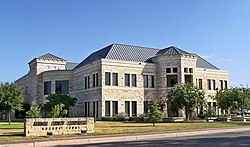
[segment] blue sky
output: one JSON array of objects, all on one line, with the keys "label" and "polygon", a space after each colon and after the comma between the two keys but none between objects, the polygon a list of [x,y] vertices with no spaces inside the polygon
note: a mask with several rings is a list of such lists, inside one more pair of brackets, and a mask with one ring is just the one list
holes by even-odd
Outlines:
[{"label": "blue sky", "polygon": [[205,1],[197,0],[94,0],[21,0],[0,0],[0,62],[1,66],[0,81],[13,81],[17,79],[28,72],[28,67],[27,63],[35,57],[42,55],[49,52],[72,62],[80,62],[91,53],[112,43],[121,43],[148,47],[163,48],[174,45],[186,51],[199,54],[218,67],[230,72],[230,81],[231,85],[237,86],[241,84],[246,85],[250,83],[249,75],[250,71],[249,65],[250,61],[249,53],[250,43],[250,0],[244,0],[239,1],[231,0],[209,0]]}]

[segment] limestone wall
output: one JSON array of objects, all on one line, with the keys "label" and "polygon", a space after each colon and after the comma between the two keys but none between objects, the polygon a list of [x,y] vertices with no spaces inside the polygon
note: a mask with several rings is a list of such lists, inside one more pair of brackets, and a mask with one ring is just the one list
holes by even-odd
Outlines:
[{"label": "limestone wall", "polygon": [[94,133],[94,118],[34,118],[32,119],[25,119],[24,124],[24,132],[25,136],[39,136],[56,135],[73,134],[90,133]]},{"label": "limestone wall", "polygon": [[[102,93],[101,88],[101,75],[102,77],[101,68],[101,64],[99,60],[88,65],[75,69],[72,76],[73,81],[72,90],[73,90],[70,94],[78,99],[77,103],[75,108],[72,108],[73,115],[76,116],[80,115],[82,116],[86,115],[85,110],[86,109],[90,110],[89,111],[89,116],[94,116],[93,110],[94,108],[93,103],[94,101],[98,103],[98,108],[96,108],[98,112],[98,114],[97,118],[101,119],[101,109],[102,105],[101,100],[102,99],[101,94]],[[93,74],[98,74],[98,79],[97,77],[98,84],[99,85],[94,87],[93,82]],[[86,77],[89,76],[89,87],[85,89],[85,77]],[[89,104],[88,108],[85,108],[85,102],[89,102]]]},{"label": "limestone wall", "polygon": [[[28,86],[28,93],[25,97],[25,101],[30,104],[35,99],[40,103],[44,103],[44,81],[51,81],[52,85],[51,89],[53,94],[55,91],[55,80],[69,80],[69,93],[72,97],[76,97],[78,100],[75,107],[71,109],[70,116],[83,116],[87,114],[89,116],[94,116],[94,108],[98,106],[97,110],[99,119],[103,116],[105,116],[105,101],[118,101],[118,113],[125,112],[125,101],[137,101],[137,113],[138,115],[143,113],[144,101],[149,101],[155,99],[165,100],[167,93],[173,88],[168,86],[167,85],[169,75],[177,76],[178,83],[185,83],[186,77],[191,77],[191,82],[194,84],[198,84],[197,78],[203,80],[202,86],[206,94],[207,102],[214,102],[214,100],[209,99],[209,95],[214,95],[217,90],[207,90],[207,79],[211,79],[216,80],[216,87],[219,87],[220,80],[229,81],[229,76],[228,72],[220,70],[196,68],[196,56],[192,55],[162,55],[152,58],[153,63],[136,62],[105,59],[101,59],[72,71],[61,70],[65,68],[66,61],[57,61],[41,60],[35,59],[29,63],[30,67],[29,73],[21,79],[17,80],[17,84],[23,87]],[[125,73],[130,74],[135,74],[137,79],[136,87],[129,86],[125,86]],[[143,75],[154,75],[155,78],[154,87],[149,87],[145,88],[144,85]],[[109,86],[105,85],[105,72],[111,72],[111,85]],[[118,86],[112,86],[112,73],[118,73]],[[98,73],[98,86],[93,86],[93,75]],[[89,86],[85,88],[85,77],[89,77]],[[166,74],[166,68],[171,68],[171,72]],[[177,72],[173,72],[173,68],[177,68]],[[187,67],[188,72],[184,71]],[[84,112],[87,108],[88,113]],[[191,68],[192,72],[189,71]]]},{"label": "limestone wall", "polygon": [[208,90],[208,86],[207,79],[215,80],[216,84],[216,85],[215,89],[216,87],[219,91],[220,89],[220,80],[227,81],[228,85],[228,89],[229,87],[229,73],[226,71],[221,70],[205,69],[201,68],[197,68],[195,69],[196,73],[196,79],[202,79],[202,85],[203,89],[205,92],[206,98],[208,102],[215,102],[215,100],[211,99],[212,98],[208,97],[216,94],[216,90],[213,89],[213,85],[211,85],[212,89],[210,90]]},{"label": "limestone wall", "polygon": [[[157,91],[156,84],[157,86],[157,81],[155,81],[155,88],[146,88],[145,90],[143,83],[143,75],[146,74],[155,75],[156,77],[155,72],[156,66],[152,64],[141,63],[135,62],[121,61],[117,61],[105,59],[102,59],[102,112],[102,116],[105,116],[105,101],[118,101],[118,114],[123,112],[124,114],[125,110],[125,101],[136,101],[137,103],[137,115],[143,114],[144,112],[144,104],[143,104],[146,99],[149,100],[156,99],[157,97]],[[125,73],[128,74],[136,74],[137,81],[136,83],[136,87],[133,87],[130,81],[130,86],[125,86]],[[111,74],[111,85],[109,86],[105,85],[105,72],[110,72]],[[118,86],[113,86],[112,83],[112,73],[118,73]]]}]

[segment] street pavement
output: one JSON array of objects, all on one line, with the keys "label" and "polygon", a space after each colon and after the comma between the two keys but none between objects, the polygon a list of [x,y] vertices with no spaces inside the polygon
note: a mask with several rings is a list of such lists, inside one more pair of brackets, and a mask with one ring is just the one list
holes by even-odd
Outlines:
[{"label": "street pavement", "polygon": [[18,141],[20,142],[8,142],[0,144],[0,147],[11,147],[15,146],[22,147],[79,147],[90,146],[94,147],[98,146],[103,147],[109,147],[132,146],[165,146],[172,146],[177,147],[175,146],[188,147],[212,147],[216,146],[221,147],[234,146],[232,147],[243,146],[250,146],[250,126],[243,126],[245,127],[223,128],[206,129],[198,130],[175,131],[171,132],[158,132],[138,134],[119,134],[115,135],[93,136],[89,136],[74,138],[63,138],[48,140]]},{"label": "street pavement", "polygon": [[169,137],[158,139],[150,139],[135,141],[114,142],[99,143],[93,144],[88,144],[68,145],[58,145],[55,147],[82,147],[86,146],[91,147],[121,147],[125,146],[134,147],[132,146],[139,147],[145,146],[152,147],[250,147],[250,131],[243,131],[239,132],[231,132],[221,133],[211,134],[201,135],[189,136],[173,137]]}]

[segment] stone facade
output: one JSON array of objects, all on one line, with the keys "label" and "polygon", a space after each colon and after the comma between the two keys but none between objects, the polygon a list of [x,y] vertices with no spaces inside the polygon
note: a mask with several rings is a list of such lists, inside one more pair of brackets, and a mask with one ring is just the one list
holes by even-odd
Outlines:
[{"label": "stone facade", "polygon": [[39,136],[56,135],[73,134],[90,133],[94,133],[94,118],[34,118],[32,119],[25,119],[24,124],[24,132],[25,136]]},{"label": "stone facade", "polygon": [[[45,82],[50,82],[50,93],[56,93],[57,86],[56,81],[68,81],[68,94],[78,99],[76,106],[70,110],[70,116],[90,116],[95,117],[98,119],[106,115],[119,115],[125,113],[126,116],[130,116],[143,114],[146,109],[147,102],[156,99],[162,101],[166,99],[167,92],[177,83],[192,83],[203,89],[206,94],[206,98],[208,103],[211,108],[217,103],[208,96],[216,94],[216,90],[223,88],[227,88],[229,84],[229,73],[225,71],[215,68],[197,67],[197,63],[200,57],[194,54],[184,53],[175,53],[171,54],[158,54],[150,58],[151,62],[144,62],[117,60],[101,57],[84,65],[71,69],[66,69],[67,62],[64,59],[36,58],[29,63],[30,67],[30,70],[28,74],[16,81],[16,83],[25,89],[25,103],[31,104],[31,102],[35,100],[40,103],[45,103]],[[163,109],[165,117],[172,114],[167,111],[167,107]],[[88,57],[86,60],[90,60]],[[206,60],[206,64],[209,64]]]}]

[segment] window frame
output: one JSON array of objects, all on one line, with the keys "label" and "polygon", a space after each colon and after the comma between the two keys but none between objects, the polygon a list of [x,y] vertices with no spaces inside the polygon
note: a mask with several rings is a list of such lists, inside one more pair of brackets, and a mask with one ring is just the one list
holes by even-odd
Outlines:
[{"label": "window frame", "polygon": [[114,72],[112,74],[112,86],[118,86],[118,75],[119,77],[118,73]]},{"label": "window frame", "polygon": [[131,74],[131,86],[133,87],[137,87],[137,74]]},{"label": "window frame", "polygon": [[[52,86],[51,82],[52,83],[51,81],[45,81],[44,84],[44,95],[49,95],[53,92],[51,92]],[[48,85],[45,84],[50,84],[48,86],[49,86],[47,90],[46,86]],[[47,91],[48,89],[48,93]],[[26,86],[25,85],[25,87],[26,87]],[[26,90],[25,91],[26,93]]]},{"label": "window frame", "polygon": [[129,73],[125,73],[124,76],[124,81],[125,79],[124,83],[125,81],[124,85],[127,87],[130,87],[131,85],[130,79],[131,81],[130,77],[130,74]]},{"label": "window frame", "polygon": [[111,86],[111,72],[105,72],[105,86]]},{"label": "window frame", "polygon": [[[69,94],[69,80],[59,80],[55,81],[55,93],[58,94],[67,94],[65,95]],[[63,89],[63,84],[65,84],[66,82],[67,86],[66,88],[64,87]],[[65,92],[62,90],[67,90]],[[57,89],[60,87],[60,90]],[[60,91],[62,92],[59,92]]]}]

